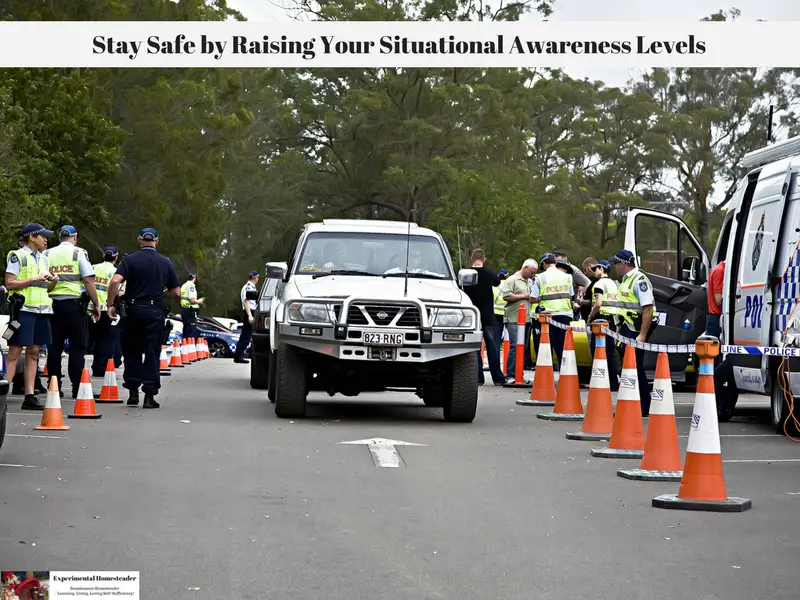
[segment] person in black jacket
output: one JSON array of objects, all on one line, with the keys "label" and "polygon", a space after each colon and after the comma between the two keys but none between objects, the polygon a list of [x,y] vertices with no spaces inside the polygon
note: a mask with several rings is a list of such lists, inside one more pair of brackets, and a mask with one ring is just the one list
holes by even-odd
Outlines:
[{"label": "person in black jacket", "polygon": [[[480,313],[485,350],[487,355],[492,379],[495,385],[503,385],[505,379],[499,362],[499,347],[500,341],[497,337],[497,330],[493,307],[494,301],[493,288],[500,285],[500,280],[497,272],[485,264],[485,252],[481,249],[474,249],[471,255],[472,268],[478,272],[478,280],[476,285],[467,287],[464,290]],[[480,351],[477,351],[477,363],[479,384],[483,385],[485,381]]]}]

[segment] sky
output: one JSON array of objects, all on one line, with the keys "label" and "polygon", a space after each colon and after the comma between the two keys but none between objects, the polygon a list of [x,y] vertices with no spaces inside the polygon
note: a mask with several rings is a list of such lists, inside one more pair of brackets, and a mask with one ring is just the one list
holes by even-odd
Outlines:
[{"label": "sky", "polygon": [[[653,22],[676,21],[697,21],[720,10],[729,10],[732,6],[742,11],[739,20],[750,21],[761,19],[772,21],[800,21],[800,0],[669,0],[665,2],[657,0],[555,0],[554,14],[549,19],[554,22],[565,21],[649,21]],[[249,21],[272,23],[291,20],[281,6],[292,6],[292,0],[228,0],[228,5],[242,13]],[[603,81],[608,86],[623,86],[630,78],[638,78],[643,69],[594,67],[588,66],[582,69],[570,69],[566,72],[573,77]],[[525,17],[538,20],[538,16]]]}]

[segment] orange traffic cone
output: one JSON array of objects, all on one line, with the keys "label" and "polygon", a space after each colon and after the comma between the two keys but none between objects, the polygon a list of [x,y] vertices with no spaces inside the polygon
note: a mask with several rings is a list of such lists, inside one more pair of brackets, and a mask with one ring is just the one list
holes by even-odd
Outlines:
[{"label": "orange traffic cone", "polygon": [[177,339],[173,343],[173,347],[171,356],[170,361],[170,368],[184,368],[182,361],[181,348]]},{"label": "orange traffic cone", "polygon": [[644,449],[644,456],[638,469],[618,470],[618,476],[628,479],[652,481],[680,481],[682,476],[682,463],[678,440],[678,433],[674,410],[671,378],[667,353],[661,352],[658,357],[651,399],[651,404]]},{"label": "orange traffic cone", "polygon": [[189,354],[188,349],[188,338],[182,338],[181,349],[181,360],[182,364],[187,365],[191,363]]},{"label": "orange traffic cone", "polygon": [[508,376],[507,369],[507,359],[509,355],[510,351],[510,340],[506,338],[503,342],[502,358],[501,367],[504,375]]},{"label": "orange traffic cone", "polygon": [[197,348],[198,344],[196,338],[190,338],[189,342],[189,346],[190,360],[194,362],[198,361]]},{"label": "orange traffic cone", "polygon": [[594,358],[585,415],[581,431],[577,433],[566,433],[566,439],[597,441],[609,439],[613,428],[613,408],[610,387],[610,381],[606,356],[606,337],[601,328],[607,326],[608,322],[603,320],[594,320],[591,325],[593,334],[596,338]]},{"label": "orange traffic cone", "polygon": [[71,427],[64,425],[63,416],[58,385],[57,377],[53,376],[50,380],[49,388],[47,393],[45,405],[41,423],[39,426],[34,427],[35,430],[47,430],[68,431]]},{"label": "orange traffic cone", "polygon": [[546,313],[540,313],[539,318],[541,330],[541,337],[539,345],[533,383],[529,400],[518,400],[515,404],[533,406],[554,406],[557,394],[556,393],[552,353],[549,335],[549,326]]},{"label": "orange traffic cone", "polygon": [[700,361],[697,389],[690,429],[685,462],[681,483],[678,493],[658,496],[652,500],[652,507],[715,512],[742,512],[751,508],[750,499],[728,497],[725,488],[714,383],[714,359],[720,354],[719,339],[704,335],[698,338],[695,345],[695,351]]},{"label": "orange traffic cone", "polygon": [[48,376],[48,371],[47,362],[44,363],[43,376],[46,377]]},{"label": "orange traffic cone", "polygon": [[635,349],[631,345],[627,345],[624,357],[623,366],[616,406],[611,437],[607,448],[591,450],[591,455],[596,457],[611,458],[643,458],[644,438]]},{"label": "orange traffic cone", "polygon": [[104,380],[100,395],[96,402],[101,403],[114,403],[121,404],[122,400],[119,399],[119,392],[117,383],[115,367],[113,359],[108,359],[107,366],[104,376]]},{"label": "orange traffic cone", "polygon": [[162,344],[159,364],[160,376],[170,376],[171,374],[169,367],[169,360],[167,354],[167,346]]},{"label": "orange traffic cone", "polygon": [[201,337],[202,341],[203,353],[203,358],[204,360],[210,358],[210,353],[208,349],[208,343],[206,339]]},{"label": "orange traffic cone", "polygon": [[582,421],[584,417],[580,393],[580,386],[578,376],[577,362],[574,347],[574,338],[571,326],[566,333],[555,405],[553,412],[536,414],[539,419],[558,421]]},{"label": "orange traffic cone", "polygon": [[82,375],[74,408],[74,413],[69,415],[68,418],[99,419],[103,415],[97,414],[96,410],[95,401],[93,393],[89,369],[84,369]]}]

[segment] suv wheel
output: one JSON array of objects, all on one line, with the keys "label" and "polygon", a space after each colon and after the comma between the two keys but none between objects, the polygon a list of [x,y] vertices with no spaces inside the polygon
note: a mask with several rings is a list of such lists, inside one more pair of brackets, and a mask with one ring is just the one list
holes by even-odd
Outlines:
[{"label": "suv wheel", "polygon": [[280,344],[277,349],[275,359],[275,414],[281,418],[299,418],[304,416],[306,411],[307,386],[305,361],[303,357],[294,347],[284,344]]},{"label": "suv wheel", "polygon": [[0,448],[2,448],[4,440],[6,428],[7,413],[7,409],[5,409],[0,417]]},{"label": "suv wheel", "polygon": [[445,420],[453,422],[472,422],[476,416],[479,386],[475,351],[453,357],[449,374],[446,380],[449,387],[449,393],[443,405]]},{"label": "suv wheel", "polygon": [[276,394],[276,379],[277,381],[275,362],[276,364],[275,353],[271,352],[269,354],[268,387],[268,397],[271,402],[275,404]]},{"label": "suv wheel", "polygon": [[253,352],[251,357],[250,368],[250,384],[251,388],[260,390],[267,389],[269,384],[269,359],[268,354],[257,352]]}]

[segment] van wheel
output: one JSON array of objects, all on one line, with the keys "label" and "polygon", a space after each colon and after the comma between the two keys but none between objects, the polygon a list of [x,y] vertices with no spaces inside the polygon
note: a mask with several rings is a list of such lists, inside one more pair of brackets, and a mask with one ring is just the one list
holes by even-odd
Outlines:
[{"label": "van wheel", "polygon": [[305,416],[308,392],[305,359],[296,348],[286,344],[280,344],[277,349],[275,359],[275,414],[281,418],[299,418]]},{"label": "van wheel", "polygon": [[[771,409],[772,423],[777,434],[784,435],[788,435],[794,437],[800,435],[800,429],[797,424],[800,422],[800,401],[794,399],[794,419],[784,396],[784,392],[779,379],[780,375],[779,372],[776,378],[772,385],[771,396]],[[787,392],[789,389],[788,382],[788,377],[785,380]]]}]

